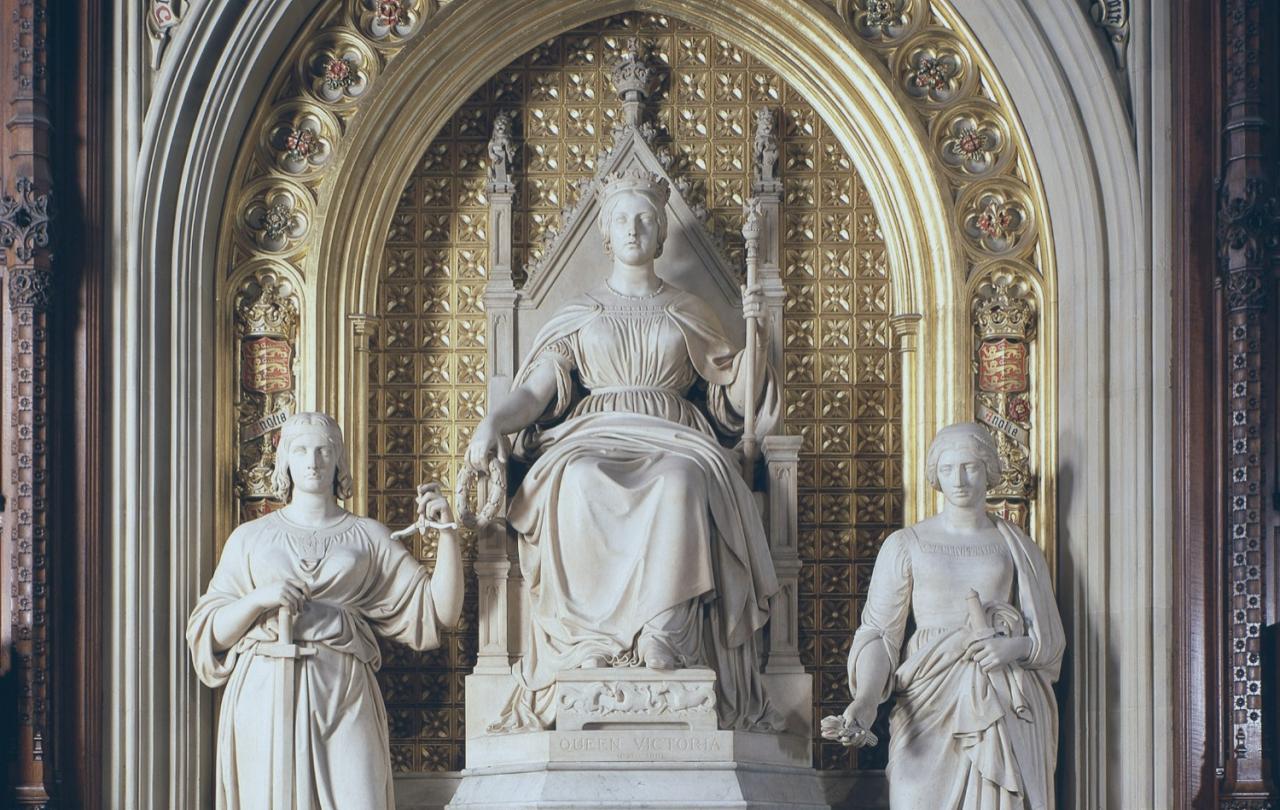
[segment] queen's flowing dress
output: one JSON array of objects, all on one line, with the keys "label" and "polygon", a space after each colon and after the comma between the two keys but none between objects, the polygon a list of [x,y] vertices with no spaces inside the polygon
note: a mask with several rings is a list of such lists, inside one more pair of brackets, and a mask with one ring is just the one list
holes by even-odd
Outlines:
[{"label": "queen's flowing dress", "polygon": [[293,524],[277,512],[239,526],[228,540],[207,591],[191,613],[186,634],[199,679],[211,688],[225,686],[217,730],[216,798],[218,810],[264,810],[271,807],[273,783],[283,775],[272,772],[273,725],[281,710],[273,702],[279,659],[254,654],[258,645],[277,641],[277,610],[268,611],[230,650],[216,651],[212,627],[217,612],[263,585],[285,579],[302,580],[312,595],[294,621],[294,642],[311,646],[317,654],[298,660],[294,741],[296,807],[300,810],[394,810],[386,712],[375,674],[382,662],[375,633],[424,651],[439,646],[436,616],[426,569],[375,520],[348,514],[332,527],[315,530]]},{"label": "queen's flowing dress", "polygon": [[[521,384],[540,366],[550,365],[556,380],[556,398],[533,427],[520,435],[516,450],[536,459],[510,504],[508,522],[519,534],[521,567],[531,595],[531,639],[515,672],[521,688],[498,726],[512,728],[549,725],[552,702],[543,698],[557,673],[598,657],[619,665],[636,662],[635,645],[641,630],[660,635],[682,666],[710,666],[717,671],[718,707],[722,728],[776,728],[779,719],[767,703],[759,679],[755,635],[768,619],[768,600],[778,589],[761,517],[741,473],[739,456],[719,443],[716,434],[741,434],[743,421],[730,405],[727,391],[742,372],[743,355],[731,346],[712,310],[697,296],[665,284],[655,296],[639,299],[617,295],[605,285],[566,304],[541,331],[514,383]],[[761,432],[777,418],[777,396],[771,378],[761,394]],[[705,401],[697,404],[688,397],[700,378],[706,382]]]},{"label": "queen's flowing dress", "polygon": [[[1052,810],[1058,715],[1051,687],[1060,670],[1065,641],[1043,554],[1017,526],[994,517],[1001,541],[979,545],[927,542],[912,527],[891,534],[878,553],[861,622],[853,640],[849,658],[850,687],[857,693],[856,661],[865,650],[879,644],[895,670],[879,699],[897,696],[890,718],[889,766],[890,804],[895,810]],[[977,591],[989,609],[1014,617],[1013,626],[1031,640],[1031,652],[1023,661],[986,673],[965,654],[973,635],[963,593],[957,593],[957,582]],[[909,618],[914,618],[915,630],[903,645]]]}]

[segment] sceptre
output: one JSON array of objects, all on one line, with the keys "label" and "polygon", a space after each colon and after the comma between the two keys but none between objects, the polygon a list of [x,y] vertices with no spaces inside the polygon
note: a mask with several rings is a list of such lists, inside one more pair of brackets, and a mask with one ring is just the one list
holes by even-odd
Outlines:
[{"label": "sceptre", "polygon": [[[749,485],[754,479],[754,471],[758,448],[756,433],[756,366],[757,336],[759,328],[758,316],[752,315],[747,318],[745,355],[746,371],[746,392],[744,413],[743,472]],[[743,203],[744,221],[742,230],[746,248],[746,283],[744,289],[744,296],[757,285],[757,257],[762,215],[759,200],[753,197]]]}]

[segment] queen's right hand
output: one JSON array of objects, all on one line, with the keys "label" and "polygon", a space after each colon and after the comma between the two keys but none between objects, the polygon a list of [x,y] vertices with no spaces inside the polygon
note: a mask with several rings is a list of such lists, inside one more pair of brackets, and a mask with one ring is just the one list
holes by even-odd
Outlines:
[{"label": "queen's right hand", "polygon": [[478,472],[486,472],[489,460],[496,456],[499,461],[505,464],[507,460],[507,451],[502,434],[489,419],[484,419],[478,425],[467,448],[464,461],[467,467]]}]

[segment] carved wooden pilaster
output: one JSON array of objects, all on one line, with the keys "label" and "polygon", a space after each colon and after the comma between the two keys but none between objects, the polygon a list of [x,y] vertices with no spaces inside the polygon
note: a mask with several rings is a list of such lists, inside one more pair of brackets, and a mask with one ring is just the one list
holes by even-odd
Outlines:
[{"label": "carved wooden pilaster", "polygon": [[1226,745],[1222,800],[1242,806],[1270,808],[1274,790],[1263,723],[1264,701],[1272,699],[1263,676],[1262,631],[1266,623],[1266,573],[1269,563],[1264,524],[1270,482],[1266,481],[1263,416],[1274,396],[1263,376],[1266,342],[1263,314],[1273,287],[1269,265],[1276,246],[1277,205],[1266,159],[1267,138],[1263,89],[1264,4],[1257,0],[1226,0],[1223,22],[1226,90],[1223,129],[1224,162],[1219,190],[1218,249],[1226,306],[1225,358],[1227,379],[1225,447],[1226,477],[1223,488],[1227,535],[1220,547],[1225,555],[1225,671],[1221,673]]},{"label": "carved wooden pilaster", "polygon": [[45,807],[50,797],[47,789],[50,718],[49,704],[50,646],[50,580],[47,425],[50,411],[47,385],[49,340],[48,322],[53,293],[52,255],[48,249],[48,227],[51,208],[49,195],[36,193],[30,177],[19,177],[16,192],[0,198],[0,242],[12,255],[7,269],[10,322],[10,365],[8,395],[12,431],[5,525],[11,557],[11,589],[14,650],[20,685],[19,783],[17,791],[20,806]]},{"label": "carved wooden pilaster", "polygon": [[10,113],[6,122],[8,150],[0,208],[0,242],[6,267],[9,309],[8,449],[8,480],[2,483],[6,500],[4,530],[9,559],[8,591],[19,692],[15,785],[17,807],[51,807],[54,778],[52,762],[51,673],[52,592],[49,495],[50,455],[47,435],[51,409],[48,385],[49,325],[54,296],[53,255],[50,249],[50,221],[53,214],[49,108],[47,96],[48,0],[8,0],[3,4],[10,55]]}]

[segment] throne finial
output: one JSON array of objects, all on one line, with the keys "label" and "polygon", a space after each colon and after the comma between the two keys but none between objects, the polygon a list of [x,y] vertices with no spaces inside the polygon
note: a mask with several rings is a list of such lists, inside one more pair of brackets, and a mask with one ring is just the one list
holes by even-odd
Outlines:
[{"label": "throne finial", "polygon": [[643,102],[652,91],[656,73],[647,60],[652,49],[652,44],[633,37],[628,40],[611,72],[611,78],[619,98],[622,102],[623,121],[629,127],[638,129],[641,125]]}]

